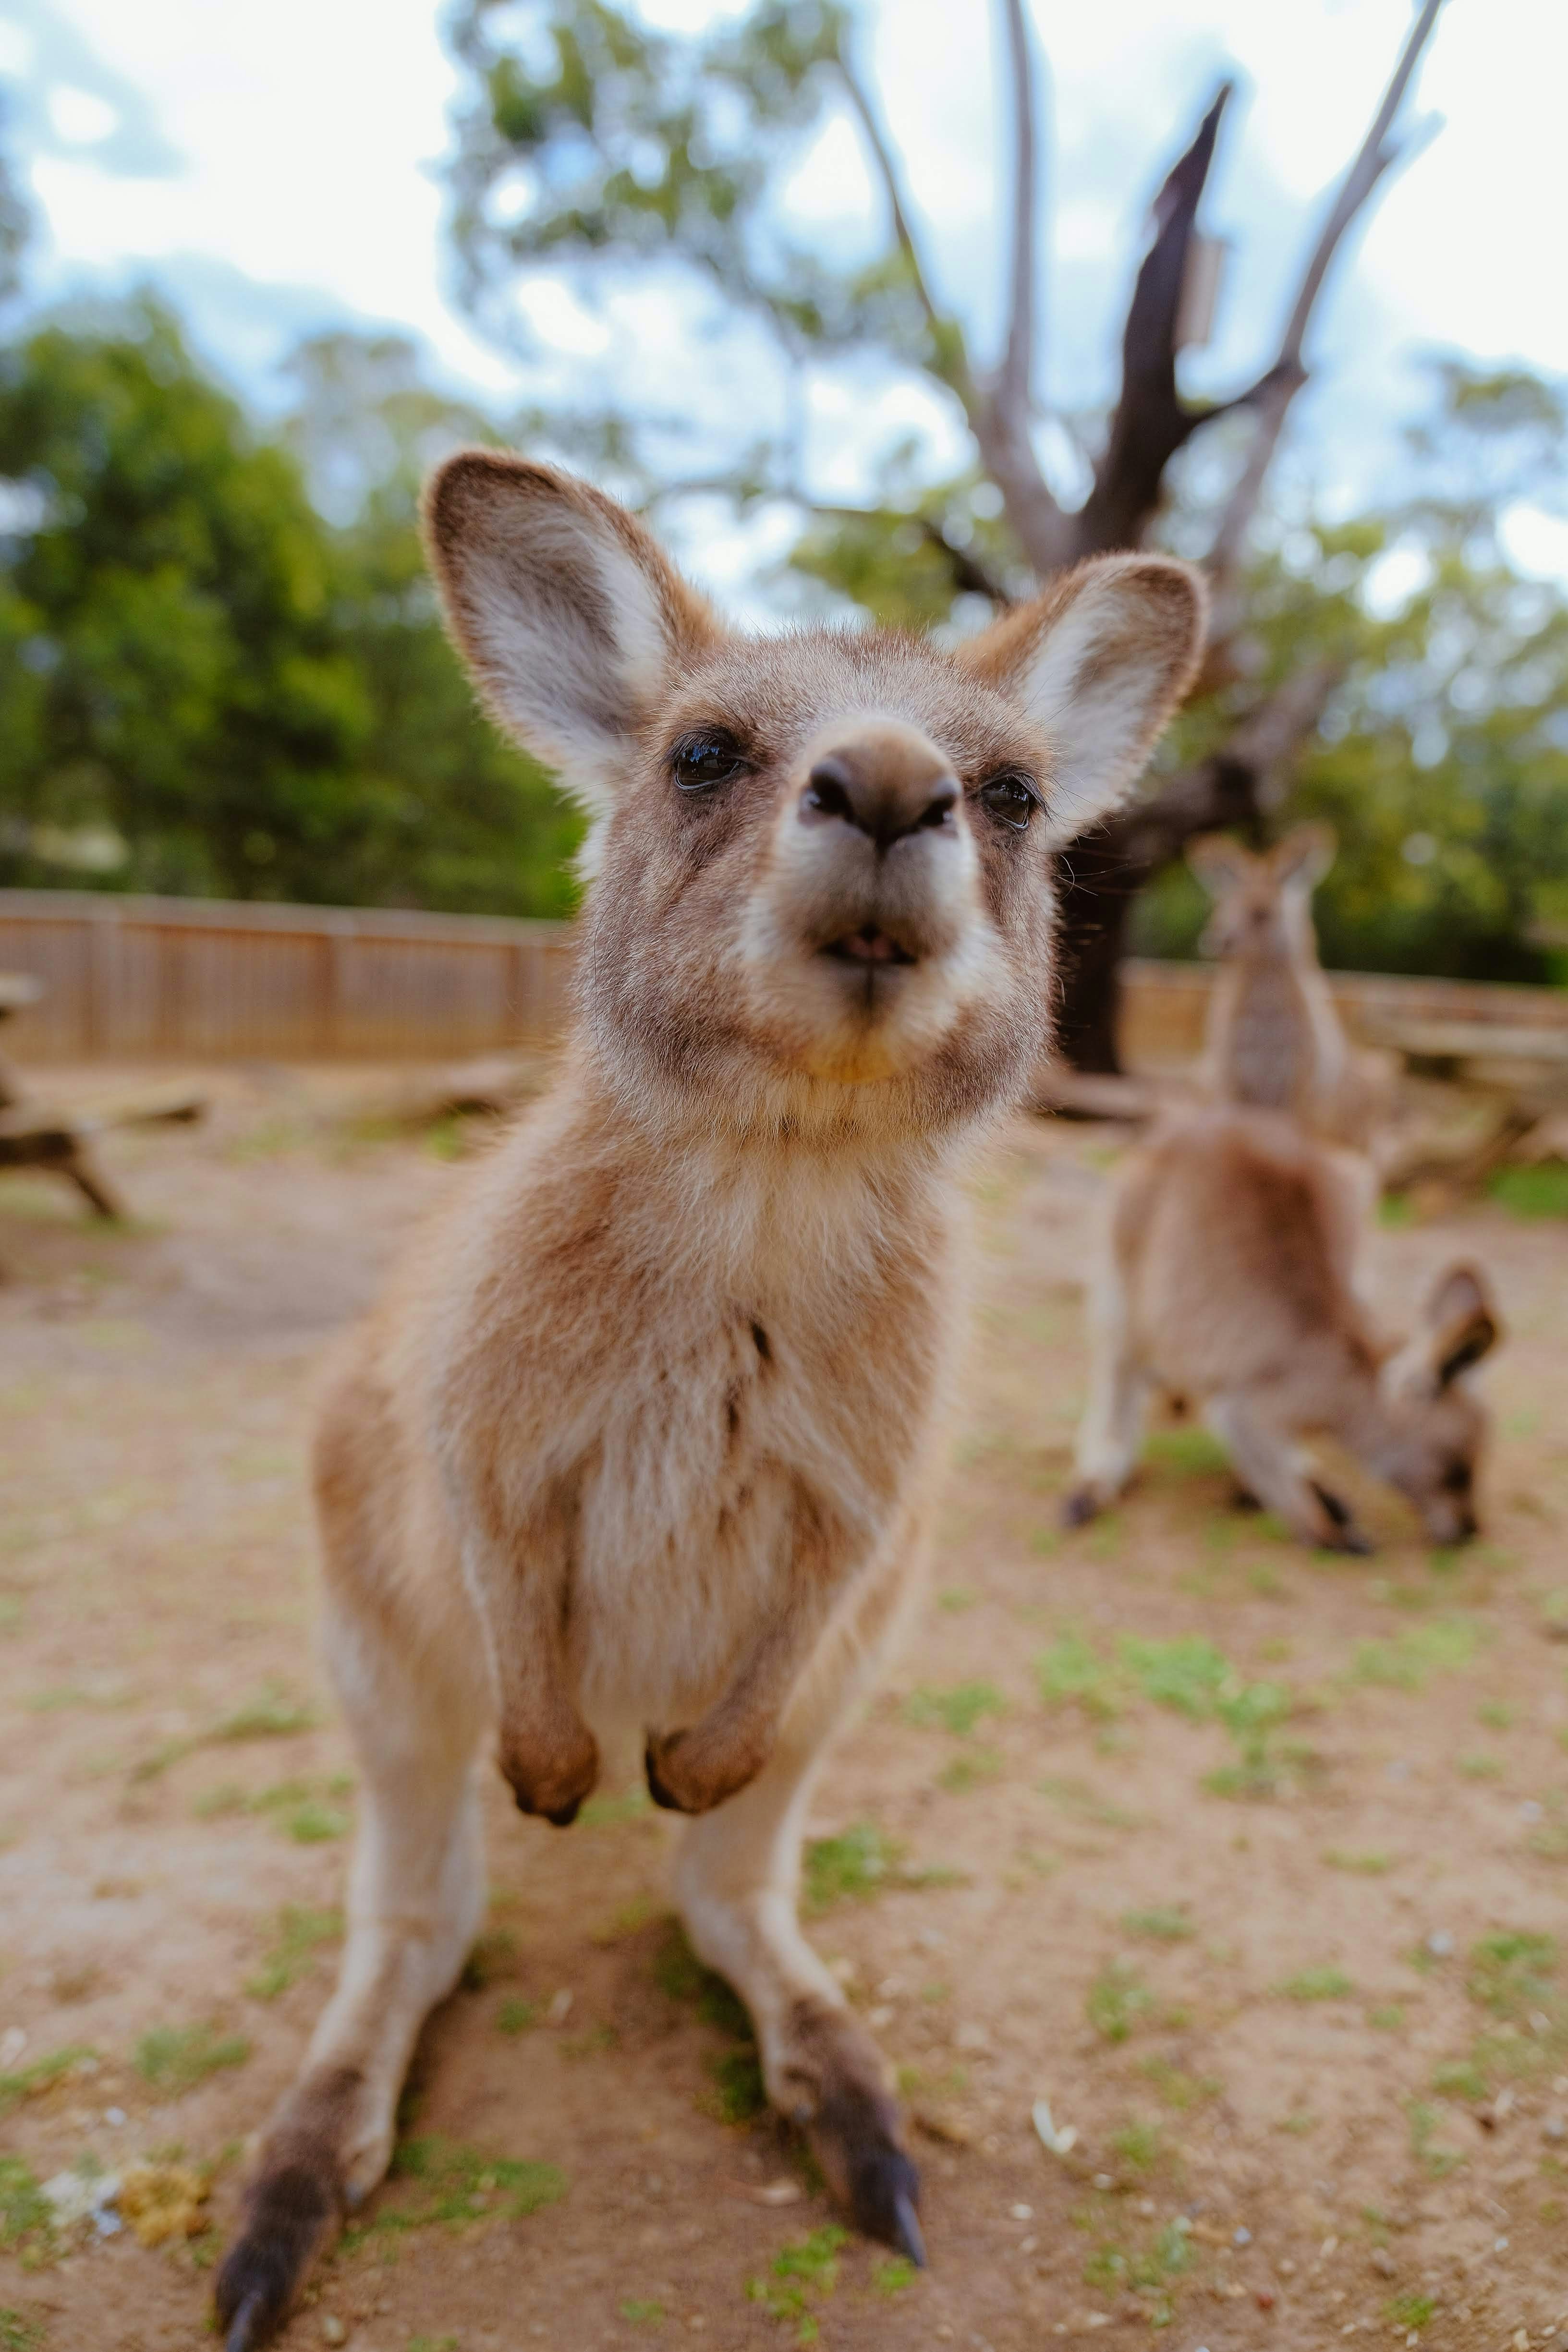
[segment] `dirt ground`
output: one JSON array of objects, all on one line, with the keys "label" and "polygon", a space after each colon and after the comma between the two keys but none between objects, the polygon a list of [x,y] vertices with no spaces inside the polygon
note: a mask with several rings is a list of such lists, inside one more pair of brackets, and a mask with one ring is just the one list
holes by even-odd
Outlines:
[{"label": "dirt ground", "polygon": [[[1112,1140],[1099,1130],[1031,1124],[1009,1134],[982,1190],[985,1294],[931,1600],[910,1645],[825,1783],[806,1881],[813,1934],[879,2032],[913,2107],[932,2267],[916,2278],[875,2248],[837,2241],[807,2164],[764,2115],[738,2021],[686,1956],[666,1912],[667,1831],[624,1771],[568,1834],[519,1818],[498,1780],[490,1810],[494,1924],[418,2058],[398,2175],[315,2280],[285,2342],[386,2352],[666,2346],[1013,2348],[1094,2334],[1211,2352],[1312,2352],[1355,2336],[1436,2347],[1568,2345],[1568,1228],[1484,1208],[1378,1234],[1378,1282],[1396,1311],[1458,1250],[1492,1269],[1510,1328],[1488,1378],[1499,1421],[1481,1540],[1459,1557],[1429,1557],[1393,1498],[1364,1499],[1382,1548],[1369,1562],[1310,1557],[1241,1510],[1206,1439],[1169,1426],[1121,1512],[1074,1537],[1055,1531],[1086,1363],[1079,1281]],[[215,1113],[204,1129],[120,1137],[107,1154],[137,1213],[125,1229],[96,1229],[45,1179],[0,1182],[0,2352],[142,2351],[207,2341],[210,2268],[234,2213],[247,2141],[292,2074],[331,1981],[354,1768],[310,1660],[311,1538],[303,1475],[314,1364],[416,1217],[450,1184],[462,1139],[344,1124],[386,1076],[258,1069],[209,1074]],[[174,2203],[163,2244],[52,2220],[37,2185],[91,2163]],[[1047,2151],[1030,2117],[1042,2098],[1062,2137]]]}]

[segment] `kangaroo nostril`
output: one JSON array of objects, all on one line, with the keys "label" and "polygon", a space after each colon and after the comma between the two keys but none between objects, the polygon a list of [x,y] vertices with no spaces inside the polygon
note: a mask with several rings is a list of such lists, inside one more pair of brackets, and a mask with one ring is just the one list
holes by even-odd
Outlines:
[{"label": "kangaroo nostril", "polygon": [[940,829],[947,824],[959,801],[959,789],[955,782],[949,781],[938,788],[916,821],[915,829]]},{"label": "kangaroo nostril", "polygon": [[825,760],[813,768],[802,796],[802,809],[813,814],[839,819],[856,825],[858,821],[850,793],[851,779],[840,763],[833,760]]}]

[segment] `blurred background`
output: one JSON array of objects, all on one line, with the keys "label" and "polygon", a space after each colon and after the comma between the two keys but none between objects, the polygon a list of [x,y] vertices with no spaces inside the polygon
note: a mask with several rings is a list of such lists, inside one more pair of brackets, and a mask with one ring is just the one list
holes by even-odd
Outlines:
[{"label": "blurred background", "polygon": [[263,13],[181,0],[6,0],[0,11],[5,278],[0,420],[0,886],[543,916],[569,913],[574,823],[541,775],[487,732],[441,639],[416,543],[418,479],[453,442],[490,438],[563,457],[647,510],[693,573],[752,625],[820,614],[971,629],[1048,567],[1108,544],[1160,543],[1207,562],[1216,588],[1216,653],[1138,809],[1074,870],[1068,914],[1080,948],[1064,1038],[1082,1067],[1113,1066],[1115,966],[1124,950],[1191,956],[1205,905],[1179,853],[1196,831],[1327,816],[1342,845],[1315,908],[1324,961],[1365,970],[1552,982],[1568,974],[1568,528],[1563,450],[1568,322],[1553,243],[1555,101],[1568,67],[1568,23],[1548,0],[1315,0],[1288,12],[1246,0],[1099,9],[632,0],[281,0]]}]

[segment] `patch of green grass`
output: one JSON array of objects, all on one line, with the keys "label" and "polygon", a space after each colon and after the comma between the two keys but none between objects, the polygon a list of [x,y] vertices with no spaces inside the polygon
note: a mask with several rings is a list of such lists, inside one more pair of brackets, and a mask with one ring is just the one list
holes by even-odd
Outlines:
[{"label": "patch of green grass", "polygon": [[1145,1695],[1155,1703],[1199,1720],[1213,1715],[1221,1689],[1234,1679],[1231,1667],[1222,1653],[1202,1635],[1187,1635],[1162,1641],[1122,1635],[1118,1646],[1120,1658]]},{"label": "patch of green grass", "polygon": [[1402,2030],[1405,2021],[1405,2010],[1398,2003],[1377,2005],[1367,2012],[1367,2023],[1370,2028],[1379,2031],[1394,2032]]},{"label": "patch of green grass", "polygon": [[578,1826],[616,1826],[643,1818],[651,1811],[651,1801],[646,1787],[638,1786],[619,1795],[598,1795],[591,1797],[583,1804],[578,1816]]},{"label": "patch of green grass", "polygon": [[1218,2095],[1221,2086],[1217,2077],[1194,2077],[1163,2057],[1152,2056],[1140,2062],[1139,2071],[1148,2079],[1157,2097],[1175,2112],[1184,2112]]},{"label": "patch of green grass", "polygon": [[1467,1620],[1449,1617],[1404,1628],[1392,1638],[1364,1641],[1356,1645],[1349,1677],[1355,1682],[1405,1690],[1421,1690],[1434,1673],[1458,1671],[1472,1661],[1479,1644],[1478,1630]]},{"label": "patch of green grass", "polygon": [[41,2095],[58,2081],[96,2063],[96,2053],[85,2045],[67,2045],[35,2060],[28,2065],[0,2075],[0,2117],[25,2101]]},{"label": "patch of green grass", "polygon": [[937,1776],[939,1787],[950,1793],[966,1793],[994,1781],[1003,1772],[1003,1759],[999,1752],[988,1747],[976,1747],[952,1759]]},{"label": "patch of green grass", "polygon": [[1119,1712],[1118,1675],[1083,1634],[1070,1628],[1058,1635],[1048,1649],[1037,1655],[1035,1668],[1042,1698],[1050,1706],[1076,1704],[1090,1716],[1106,1720]]},{"label": "patch of green grass", "polygon": [[875,2292],[888,2297],[905,2292],[916,2284],[919,2274],[913,2263],[905,2257],[895,2255],[879,2259],[873,2265],[870,2283]]},{"label": "patch of green grass", "polygon": [[220,2034],[210,2023],[201,2022],[184,2027],[165,2026],[150,2029],[138,2039],[132,2057],[136,2070],[153,2089],[176,2096],[191,2090],[217,2072],[244,2063],[251,2054],[251,2042],[242,2034]]},{"label": "patch of green grass", "polygon": [[225,1783],[196,1796],[191,1810],[199,1819],[219,1818],[242,1812],[268,1818],[286,1834],[301,1843],[326,1842],[344,1834],[351,1825],[350,1815],[326,1800],[343,1797],[353,1790],[352,1776],[336,1775],[321,1783],[292,1778],[250,1796],[233,1783]]},{"label": "patch of green grass", "polygon": [[1434,2070],[1430,2084],[1436,2095],[1458,2099],[1473,2105],[1487,2098],[1489,2089],[1487,2079],[1475,2060],[1471,2058],[1442,2062]]},{"label": "patch of green grass", "polygon": [[618,2307],[620,2317],[630,2325],[659,2326],[666,2317],[665,2307],[659,2301],[628,2298],[622,2301]]},{"label": "patch of green grass", "polygon": [[1144,1450],[1146,1457],[1186,1476],[1208,1476],[1223,1474],[1229,1468],[1229,1459],[1222,1444],[1208,1430],[1198,1424],[1154,1432],[1148,1439]]},{"label": "patch of green grass", "polygon": [[279,1913],[273,1944],[264,1956],[258,1970],[246,1981],[245,1990],[256,1999],[271,2000],[289,1990],[310,1967],[311,1956],[321,1945],[336,1940],[342,1934],[342,1916],[338,1910],[316,1910],[296,1906],[285,1906]]},{"label": "patch of green grass", "polygon": [[130,1776],[133,1782],[143,1782],[158,1776],[185,1757],[209,1746],[297,1736],[316,1727],[319,1718],[314,1708],[277,1682],[269,1682],[235,1711],[204,1731],[170,1738],[134,1766]]},{"label": "patch of green grass", "polygon": [[466,1958],[459,1982],[463,1990],[471,1992],[483,1990],[500,1979],[515,1973],[517,1958],[517,1939],[512,1931],[503,1926],[488,1927],[476,1937]]},{"label": "patch of green grass", "polygon": [[387,2178],[412,2187],[399,2203],[384,2208],[367,2227],[368,2231],[413,2229],[439,2223],[460,2228],[479,2220],[521,2220],[562,2200],[568,2184],[561,2169],[550,2163],[498,2158],[478,2147],[430,2135],[403,2140],[395,2150]]},{"label": "patch of green grass", "polygon": [[1476,1709],[1477,1720],[1485,1727],[1503,1731],[1513,1727],[1519,1720],[1519,1713],[1516,1707],[1505,1701],[1493,1699],[1481,1702]]},{"label": "patch of green grass", "polygon": [[509,2037],[515,2037],[534,2028],[539,2021],[539,2009],[536,2003],[513,1996],[503,2000],[497,2011],[494,2021],[497,2030]]},{"label": "patch of green grass", "polygon": [[1352,1874],[1376,1876],[1385,1874],[1392,1865],[1390,1856],[1379,1852],[1356,1852],[1342,1849],[1329,1849],[1321,1857],[1326,1865]]},{"label": "patch of green grass", "polygon": [[981,1719],[1005,1712],[1005,1698],[994,1684],[981,1680],[958,1685],[942,1691],[928,1685],[916,1689],[906,1700],[902,1710],[906,1722],[924,1727],[940,1727],[958,1738],[969,1738]]},{"label": "patch of green grass", "polygon": [[938,1606],[944,1613],[956,1614],[965,1612],[976,1604],[980,1596],[969,1588],[955,1587],[946,1589],[938,1595]]},{"label": "patch of green grass", "polygon": [[1551,2013],[1558,1999],[1554,1979],[1559,1963],[1556,1940],[1549,1935],[1527,1931],[1509,1931],[1484,1937],[1472,1948],[1465,1989],[1471,1999],[1499,2019],[1518,2021],[1535,2012]]},{"label": "patch of green grass", "polygon": [[708,2106],[719,2120],[728,2124],[742,2124],[764,2111],[768,2104],[758,2053],[750,2040],[739,2047],[710,2056],[706,2063],[715,2087]]},{"label": "patch of green grass", "polygon": [[1466,2159],[1461,2152],[1439,2144],[1435,2137],[1438,2120],[1436,2111],[1427,2104],[1419,2100],[1409,2103],[1408,2111],[1412,2158],[1431,2178],[1439,2179],[1446,2177],[1463,2164]]},{"label": "patch of green grass", "polygon": [[1390,1229],[1402,1229],[1411,1224],[1414,1218],[1414,1207],[1407,1195],[1396,1192],[1382,1195],[1377,1207],[1377,1221],[1381,1226]]},{"label": "patch of green grass", "polygon": [[1277,1994],[1301,2003],[1346,1998],[1355,1991],[1352,1980],[1338,1968],[1330,1963],[1302,1969],[1274,1987]]},{"label": "patch of green grass", "polygon": [[818,2341],[820,2331],[813,2305],[832,2293],[837,2283],[837,2254],[849,2237],[847,2230],[830,2223],[813,2231],[805,2240],[784,2247],[773,2259],[767,2275],[748,2280],[746,2291],[749,2299],[761,2305],[772,2318],[795,2325],[797,2344],[808,2345]]},{"label": "patch of green grass", "polygon": [[25,2261],[45,2257],[52,2246],[54,2232],[52,2210],[29,2167],[19,2157],[0,2155],[0,2250],[19,2252]]},{"label": "patch of green grass", "polygon": [[817,1916],[843,1901],[868,1899],[891,1889],[963,1884],[964,1874],[943,1865],[910,1866],[903,1847],[872,1822],[855,1822],[837,1836],[809,1842],[804,1853],[802,1906],[807,1916]]},{"label": "patch of green grass", "polygon": [[1478,1780],[1490,1780],[1503,1777],[1504,1766],[1499,1759],[1481,1751],[1470,1751],[1456,1757],[1455,1768],[1463,1778]]},{"label": "patch of green grass", "polygon": [[1128,1911],[1121,1916],[1121,1927],[1129,1934],[1158,1941],[1177,1941],[1191,1937],[1195,1933],[1184,1905]]},{"label": "patch of green grass", "polygon": [[589,1941],[602,1948],[615,1945],[638,1933],[657,1914],[658,1906],[647,1892],[639,1892],[619,1905],[607,1919],[589,1930]]},{"label": "patch of green grass", "polygon": [[1159,2164],[1164,2153],[1163,2130],[1158,2122],[1151,2118],[1134,2117],[1110,2134],[1108,2145],[1121,2164],[1131,2171],[1142,2174],[1152,2170]]},{"label": "patch of green grass", "polygon": [[1568,1167],[1553,1161],[1537,1165],[1508,1167],[1496,1171],[1487,1186],[1491,1198],[1519,1219],[1531,1220],[1568,1217]]},{"label": "patch of green grass", "polygon": [[1392,2298],[1384,2306],[1387,2316],[1395,2327],[1417,2331],[1427,2325],[1436,2314],[1437,2306],[1431,2297],[1418,2293],[1409,2292]]},{"label": "patch of green grass", "polygon": [[1126,2040],[1139,2021],[1146,2018],[1154,2006],[1153,1997],[1136,1972],[1123,1963],[1113,1961],[1102,1969],[1092,1983],[1086,1997],[1086,2014],[1092,2028],[1103,2040],[1115,2045]]},{"label": "patch of green grass", "polygon": [[40,2352],[45,2341],[44,2326],[30,2315],[9,2306],[0,2308],[0,2352]]}]

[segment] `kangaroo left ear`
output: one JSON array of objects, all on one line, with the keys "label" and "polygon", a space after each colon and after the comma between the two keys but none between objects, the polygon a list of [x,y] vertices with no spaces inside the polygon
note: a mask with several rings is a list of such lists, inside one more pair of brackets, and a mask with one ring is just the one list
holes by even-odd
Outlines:
[{"label": "kangaroo left ear", "polygon": [[1485,1357],[1499,1341],[1501,1327],[1489,1283],[1479,1267],[1459,1263],[1440,1276],[1428,1301],[1425,1317],[1429,1335],[1429,1357],[1436,1388],[1440,1391]]},{"label": "kangaroo left ear", "polygon": [[1123,555],[1094,559],[1052,583],[1041,597],[1008,614],[957,651],[960,664],[1022,705],[1043,730],[1054,760],[1047,785],[1047,839],[1054,847],[1074,840],[1125,796],[1143,769],[1160,731],[1192,684],[1204,643],[1207,604],[1200,578],[1187,564],[1163,557]]},{"label": "kangaroo left ear", "polygon": [[1296,889],[1309,897],[1332,866],[1337,851],[1337,837],[1331,827],[1319,824],[1304,824],[1295,828],[1277,845],[1271,856],[1276,880],[1284,887]]}]

